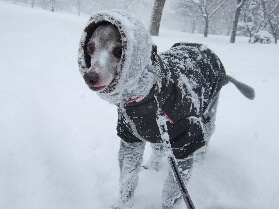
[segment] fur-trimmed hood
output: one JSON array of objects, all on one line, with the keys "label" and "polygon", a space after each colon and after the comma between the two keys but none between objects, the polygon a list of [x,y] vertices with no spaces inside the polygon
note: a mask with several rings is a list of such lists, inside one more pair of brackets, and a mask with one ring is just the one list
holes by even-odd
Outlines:
[{"label": "fur-trimmed hood", "polygon": [[90,18],[82,34],[80,42],[78,61],[80,71],[83,75],[90,67],[91,63],[91,59],[86,49],[89,40],[94,31],[98,26],[108,22],[116,26],[121,36],[122,44],[122,57],[117,69],[118,74],[114,81],[103,91],[98,93],[100,97],[114,104],[118,104],[125,101],[141,96],[146,96],[156,81],[156,73],[154,73],[155,69],[152,65],[151,60],[152,47],[153,43],[150,35],[141,21],[138,20],[128,13],[121,10],[111,10],[109,11],[102,11],[95,14]]}]

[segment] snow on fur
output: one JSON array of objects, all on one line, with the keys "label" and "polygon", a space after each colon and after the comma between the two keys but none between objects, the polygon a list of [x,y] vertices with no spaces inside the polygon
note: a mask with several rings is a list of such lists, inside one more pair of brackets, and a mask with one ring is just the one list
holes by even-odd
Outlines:
[{"label": "snow on fur", "polygon": [[[80,71],[83,75],[87,71],[90,66],[87,63],[86,51],[84,47],[95,29],[97,24],[104,21],[109,22],[116,26],[120,33],[122,41],[123,53],[121,59],[121,61],[118,66],[118,70],[119,78],[115,79],[117,83],[113,83],[114,87],[113,91],[104,90],[103,92],[99,92],[98,95],[105,100],[109,101],[110,103],[117,104],[137,97],[141,95],[147,95],[155,82],[156,78],[153,72],[149,72],[154,70],[151,66],[151,62],[150,58],[153,44],[151,37],[143,24],[128,13],[121,10],[112,10],[108,11],[102,11],[97,13],[90,18],[80,40],[79,57],[78,59]],[[108,89],[110,89],[109,85]]]}]

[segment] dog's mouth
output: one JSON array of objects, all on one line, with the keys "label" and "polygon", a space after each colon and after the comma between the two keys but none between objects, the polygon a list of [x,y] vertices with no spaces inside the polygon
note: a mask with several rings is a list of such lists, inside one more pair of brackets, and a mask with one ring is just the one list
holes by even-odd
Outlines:
[{"label": "dog's mouth", "polygon": [[106,88],[105,84],[104,86],[89,86],[90,89],[94,91],[101,91],[105,89]]},{"label": "dog's mouth", "polygon": [[107,87],[100,91],[100,93],[109,93],[115,90],[116,86],[118,83],[120,76],[117,74],[115,78],[113,80]]},{"label": "dog's mouth", "polygon": [[94,86],[88,85],[91,90],[102,93],[108,93],[112,92],[115,88],[119,80],[119,78],[117,75],[114,80],[108,85],[98,86]]},{"label": "dog's mouth", "polygon": [[87,83],[88,87],[93,91],[103,93],[109,93],[115,90],[116,86],[117,85],[119,80],[119,76],[117,75],[112,81],[110,84],[106,85],[91,85]]}]

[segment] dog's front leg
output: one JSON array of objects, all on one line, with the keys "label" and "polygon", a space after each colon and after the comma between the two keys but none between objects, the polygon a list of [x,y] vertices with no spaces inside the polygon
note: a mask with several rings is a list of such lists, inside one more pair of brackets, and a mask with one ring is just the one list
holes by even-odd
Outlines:
[{"label": "dog's front leg", "polygon": [[155,170],[158,171],[160,162],[161,162],[162,158],[166,155],[165,150],[166,149],[164,144],[162,143],[151,143],[152,152],[150,157],[148,161],[143,167],[145,169]]},{"label": "dog's front leg", "polygon": [[115,208],[128,208],[132,207],[133,203],[133,199],[134,193],[138,183],[138,174],[141,168],[141,167],[143,156],[145,146],[145,142],[139,142],[129,143],[122,140],[121,139],[121,143],[119,153],[120,178],[120,195],[117,206]]},{"label": "dog's front leg", "polygon": [[[166,179],[163,187],[162,196],[162,209],[176,209],[180,207],[180,203],[182,202],[182,194],[174,176],[172,169],[169,167],[168,175]],[[193,165],[194,161],[194,155],[191,155],[185,159],[177,159],[177,164],[180,175],[184,184],[187,184],[190,178]]]}]

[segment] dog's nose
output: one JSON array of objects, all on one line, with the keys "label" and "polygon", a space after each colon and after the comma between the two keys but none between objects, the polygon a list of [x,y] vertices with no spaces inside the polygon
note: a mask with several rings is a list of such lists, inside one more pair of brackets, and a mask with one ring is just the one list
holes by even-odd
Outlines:
[{"label": "dog's nose", "polygon": [[97,84],[95,83],[97,82],[99,77],[97,73],[95,72],[88,72],[90,73],[85,73],[83,77],[86,83],[86,84],[91,85]]}]

